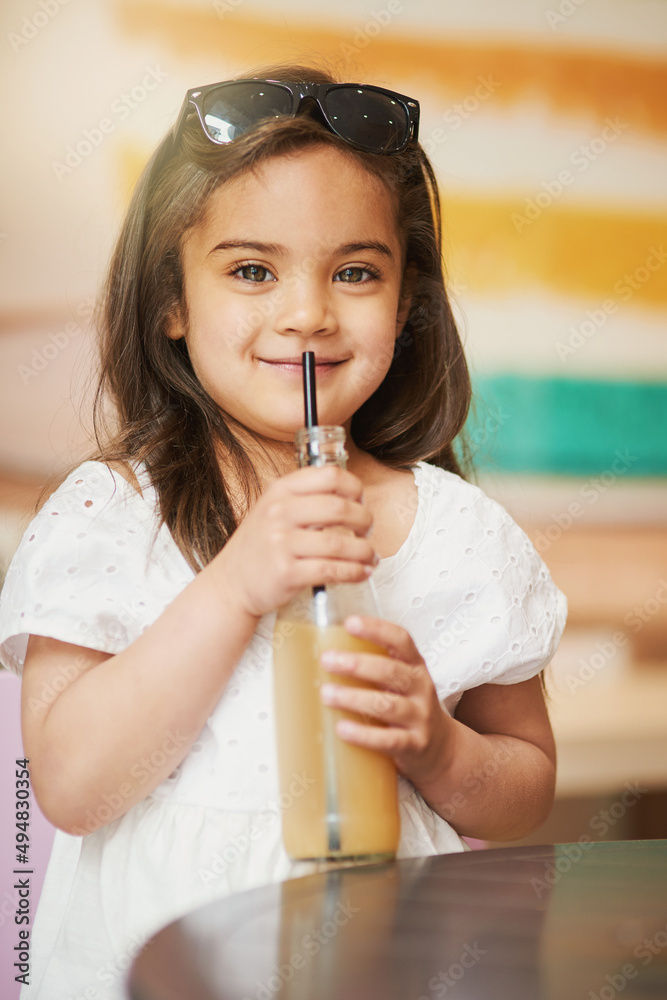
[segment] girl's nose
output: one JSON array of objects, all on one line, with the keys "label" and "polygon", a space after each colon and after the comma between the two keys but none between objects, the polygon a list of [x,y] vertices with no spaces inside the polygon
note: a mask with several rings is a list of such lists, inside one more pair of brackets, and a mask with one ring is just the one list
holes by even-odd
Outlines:
[{"label": "girl's nose", "polygon": [[274,322],[277,332],[308,337],[315,335],[325,335],[334,331],[337,325],[329,294],[319,281],[294,279],[286,282],[285,292],[278,305]]}]

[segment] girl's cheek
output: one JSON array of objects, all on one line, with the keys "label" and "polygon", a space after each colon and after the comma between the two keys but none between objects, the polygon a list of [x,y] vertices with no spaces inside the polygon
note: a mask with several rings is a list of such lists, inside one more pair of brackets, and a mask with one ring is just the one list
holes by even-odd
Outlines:
[{"label": "girl's cheek", "polygon": [[218,318],[218,331],[220,327],[220,317],[224,319],[224,326],[222,330],[222,335],[227,349],[234,352],[241,350],[248,344],[252,342],[257,335],[262,329],[265,319],[256,308],[228,308],[221,308],[221,314]]}]

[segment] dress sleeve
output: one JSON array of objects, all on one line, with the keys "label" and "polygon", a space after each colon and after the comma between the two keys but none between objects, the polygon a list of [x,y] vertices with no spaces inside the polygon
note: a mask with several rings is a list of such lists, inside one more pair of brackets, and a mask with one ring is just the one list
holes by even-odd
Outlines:
[{"label": "dress sleeve", "polygon": [[116,655],[135,640],[192,577],[192,573],[175,546],[165,526],[159,529],[154,504],[101,462],[86,462],[73,472],[43,506],[26,531],[10,565],[0,599],[0,662],[17,674],[21,675],[29,634],[42,635]]},{"label": "dress sleeve", "polygon": [[567,618],[567,600],[552,580],[549,571],[526,534],[501,505],[488,497],[477,487],[441,471],[439,479],[443,495],[450,496],[446,508],[441,510],[442,523],[432,537],[433,555],[426,561],[432,580],[427,626],[429,634],[421,651],[443,699],[484,683],[511,684],[530,679],[549,663],[558,646]]}]

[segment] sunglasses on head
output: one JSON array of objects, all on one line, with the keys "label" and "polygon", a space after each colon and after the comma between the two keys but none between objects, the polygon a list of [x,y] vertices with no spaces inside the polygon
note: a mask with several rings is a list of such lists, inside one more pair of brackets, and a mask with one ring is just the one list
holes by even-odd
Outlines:
[{"label": "sunglasses on head", "polygon": [[212,142],[223,145],[232,142],[262,121],[296,116],[306,101],[315,104],[328,128],[339,137],[362,151],[380,154],[400,153],[410,141],[418,139],[419,105],[417,101],[389,90],[370,85],[301,82],[295,83],[266,80],[247,79],[230,81],[188,90],[173,135],[176,140],[186,119],[194,107],[204,132]]}]

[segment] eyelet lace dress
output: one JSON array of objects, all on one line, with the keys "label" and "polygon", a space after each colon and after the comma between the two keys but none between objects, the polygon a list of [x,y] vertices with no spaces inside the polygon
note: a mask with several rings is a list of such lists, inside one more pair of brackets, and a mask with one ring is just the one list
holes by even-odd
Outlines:
[{"label": "eyelet lace dress", "polygon": [[[97,1000],[122,1000],[124,978],[135,954],[159,927],[212,899],[304,873],[286,857],[280,838],[280,815],[290,805],[278,790],[272,703],[272,613],[262,618],[224,693],[184,760],[165,781],[119,818],[80,838],[57,831],[33,931],[31,985],[21,995],[32,1000],[65,1000],[79,996]],[[566,620],[566,602],[526,535],[502,508],[478,488],[435,466],[420,461],[413,469],[418,495],[409,536],[396,554],[382,560],[372,575],[384,617],[407,628],[424,658],[444,707],[453,714],[463,691],[484,684],[512,684],[534,677],[554,655]],[[30,633],[116,654],[135,640],[194,577],[165,524],[159,525],[156,497],[142,466],[136,470],[142,493],[101,463],[88,461],[75,470],[45,504],[27,530],[11,564],[0,600],[0,654],[3,664],[20,675]],[[400,858],[460,851],[466,847],[451,826],[428,806],[407,780],[399,778],[401,825]],[[145,759],[137,761],[132,778],[149,781],[151,771],[182,746],[183,734],[175,730]],[[296,774],[289,794],[299,796],[306,777]],[[192,681],[196,683],[197,663],[192,661]],[[104,820],[104,801],[95,814]],[[111,806],[120,792],[108,792]]]}]

